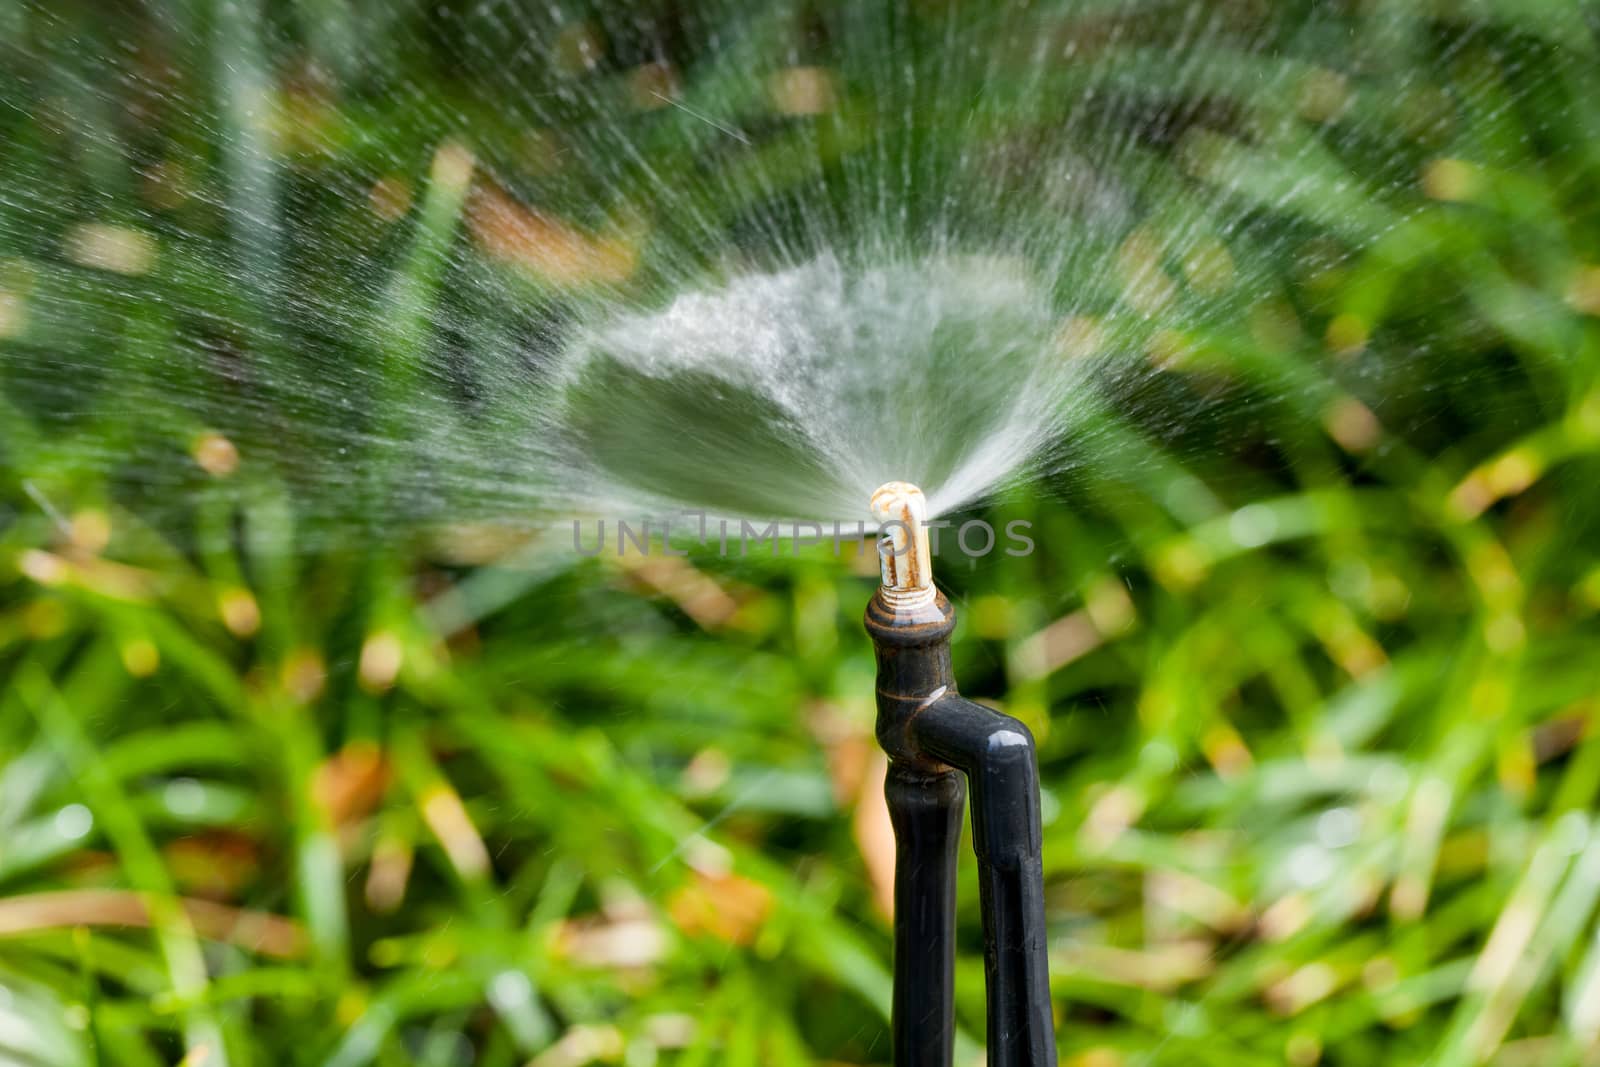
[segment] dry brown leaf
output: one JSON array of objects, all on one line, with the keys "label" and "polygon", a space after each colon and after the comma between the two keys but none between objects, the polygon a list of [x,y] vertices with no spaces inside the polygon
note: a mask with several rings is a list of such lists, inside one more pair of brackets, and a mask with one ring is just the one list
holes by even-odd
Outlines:
[{"label": "dry brown leaf", "polygon": [[616,563],[636,581],[647,589],[671,600],[703,629],[714,630],[726,625],[739,610],[739,602],[713,578],[681,558],[669,556],[638,556],[618,555]]},{"label": "dry brown leaf", "polygon": [[380,802],[391,778],[390,767],[381,749],[373,742],[357,740],[350,743],[318,766],[312,777],[311,786],[313,801],[326,815],[332,825],[342,827],[369,814]]},{"label": "dry brown leaf", "polygon": [[188,836],[171,841],[162,848],[163,857],[177,884],[186,891],[211,899],[224,899],[234,897],[255,878],[259,871],[258,851],[253,840],[241,834],[218,831],[201,835]]},{"label": "dry brown leaf", "polygon": [[872,886],[874,902],[882,915],[892,919],[896,843],[884,793],[888,757],[876,751],[861,780],[853,822],[853,832]]},{"label": "dry brown leaf", "polygon": [[496,261],[527,271],[542,281],[562,286],[617,283],[629,278],[638,265],[637,241],[626,235],[593,236],[528,207],[496,187],[485,185],[474,192],[468,211],[468,224],[472,235],[487,256]]},{"label": "dry brown leaf", "polygon": [[[129,890],[87,889],[36,893],[0,900],[0,937],[44,930],[88,926],[148,927],[152,924],[145,896]],[[204,900],[180,899],[178,903],[197,934],[207,939],[227,942],[264,955],[287,959],[303,956],[307,941],[301,925],[292,919],[270,913],[240,909]]]},{"label": "dry brown leaf", "polygon": [[707,935],[735,945],[748,945],[756,938],[771,912],[773,901],[771,891],[760,883],[736,874],[709,874],[696,871],[691,882],[676,892],[669,901],[668,912],[675,925],[686,934],[692,936]]}]

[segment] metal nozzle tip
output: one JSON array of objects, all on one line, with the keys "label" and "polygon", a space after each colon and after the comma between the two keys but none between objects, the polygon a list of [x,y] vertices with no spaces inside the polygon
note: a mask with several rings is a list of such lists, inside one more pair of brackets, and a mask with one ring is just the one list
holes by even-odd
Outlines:
[{"label": "metal nozzle tip", "polygon": [[908,509],[916,509],[925,519],[926,499],[921,489],[915,485],[904,481],[892,481],[879,486],[872,495],[870,505],[874,518],[882,522],[901,520]]},{"label": "metal nozzle tip", "polygon": [[927,529],[927,503],[925,495],[917,486],[901,481],[892,481],[881,486],[873,493],[870,504],[872,514],[883,534],[878,541],[881,573],[881,597],[895,608],[913,608],[933,601],[936,596],[931,574],[931,554]]}]

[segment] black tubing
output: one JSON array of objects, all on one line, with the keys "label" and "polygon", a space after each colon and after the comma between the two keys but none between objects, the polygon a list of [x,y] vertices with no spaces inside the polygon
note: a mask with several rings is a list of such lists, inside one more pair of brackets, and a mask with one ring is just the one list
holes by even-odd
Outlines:
[{"label": "black tubing", "polygon": [[894,983],[892,1021],[893,1064],[897,1067],[951,1067],[953,1051],[954,1013],[954,913],[956,897],[956,869],[965,794],[961,776],[952,770],[930,775],[898,763],[888,771],[885,792],[897,843],[894,895]]},{"label": "black tubing", "polygon": [[922,708],[909,723],[912,739],[927,753],[966,772],[971,783],[975,847],[980,869],[980,896],[984,924],[988,1019],[988,1061],[991,1067],[1055,1067],[1057,1060],[1049,985],[1041,853],[1042,839],[1037,761],[1032,735],[1020,721],[949,693]]}]

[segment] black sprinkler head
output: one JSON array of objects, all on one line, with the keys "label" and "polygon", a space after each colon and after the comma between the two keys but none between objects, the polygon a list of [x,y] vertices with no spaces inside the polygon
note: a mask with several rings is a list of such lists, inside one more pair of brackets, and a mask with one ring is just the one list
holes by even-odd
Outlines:
[{"label": "black sprinkler head", "polygon": [[1057,1060],[1048,978],[1041,853],[1042,840],[1037,765],[1032,735],[1023,723],[959,696],[951,668],[950,637],[955,625],[954,609],[933,583],[925,496],[914,484],[891,481],[874,492],[870,507],[880,527],[881,584],[867,607],[865,623],[877,651],[877,737],[891,760],[885,791],[896,838],[893,1058],[894,1067],[951,1067],[954,1024],[954,929],[957,850],[967,783],[971,785],[985,942],[989,1064],[993,1067],[1055,1067]]}]

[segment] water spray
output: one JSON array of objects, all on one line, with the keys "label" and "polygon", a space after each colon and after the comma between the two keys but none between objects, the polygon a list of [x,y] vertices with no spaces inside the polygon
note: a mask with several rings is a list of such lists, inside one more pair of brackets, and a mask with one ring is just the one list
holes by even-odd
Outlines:
[{"label": "water spray", "polygon": [[966,789],[970,782],[985,946],[989,1067],[1054,1067],[1057,1061],[1048,981],[1041,854],[1042,840],[1037,762],[1032,734],[1022,722],[959,696],[951,668],[950,637],[956,623],[953,607],[933,583],[925,496],[914,484],[891,481],[872,494],[871,508],[880,528],[881,585],[867,606],[865,625],[875,645],[877,664],[877,739],[890,758],[885,792],[897,845],[894,902],[893,1063],[898,1067],[950,1067],[953,1052],[956,865]]}]

